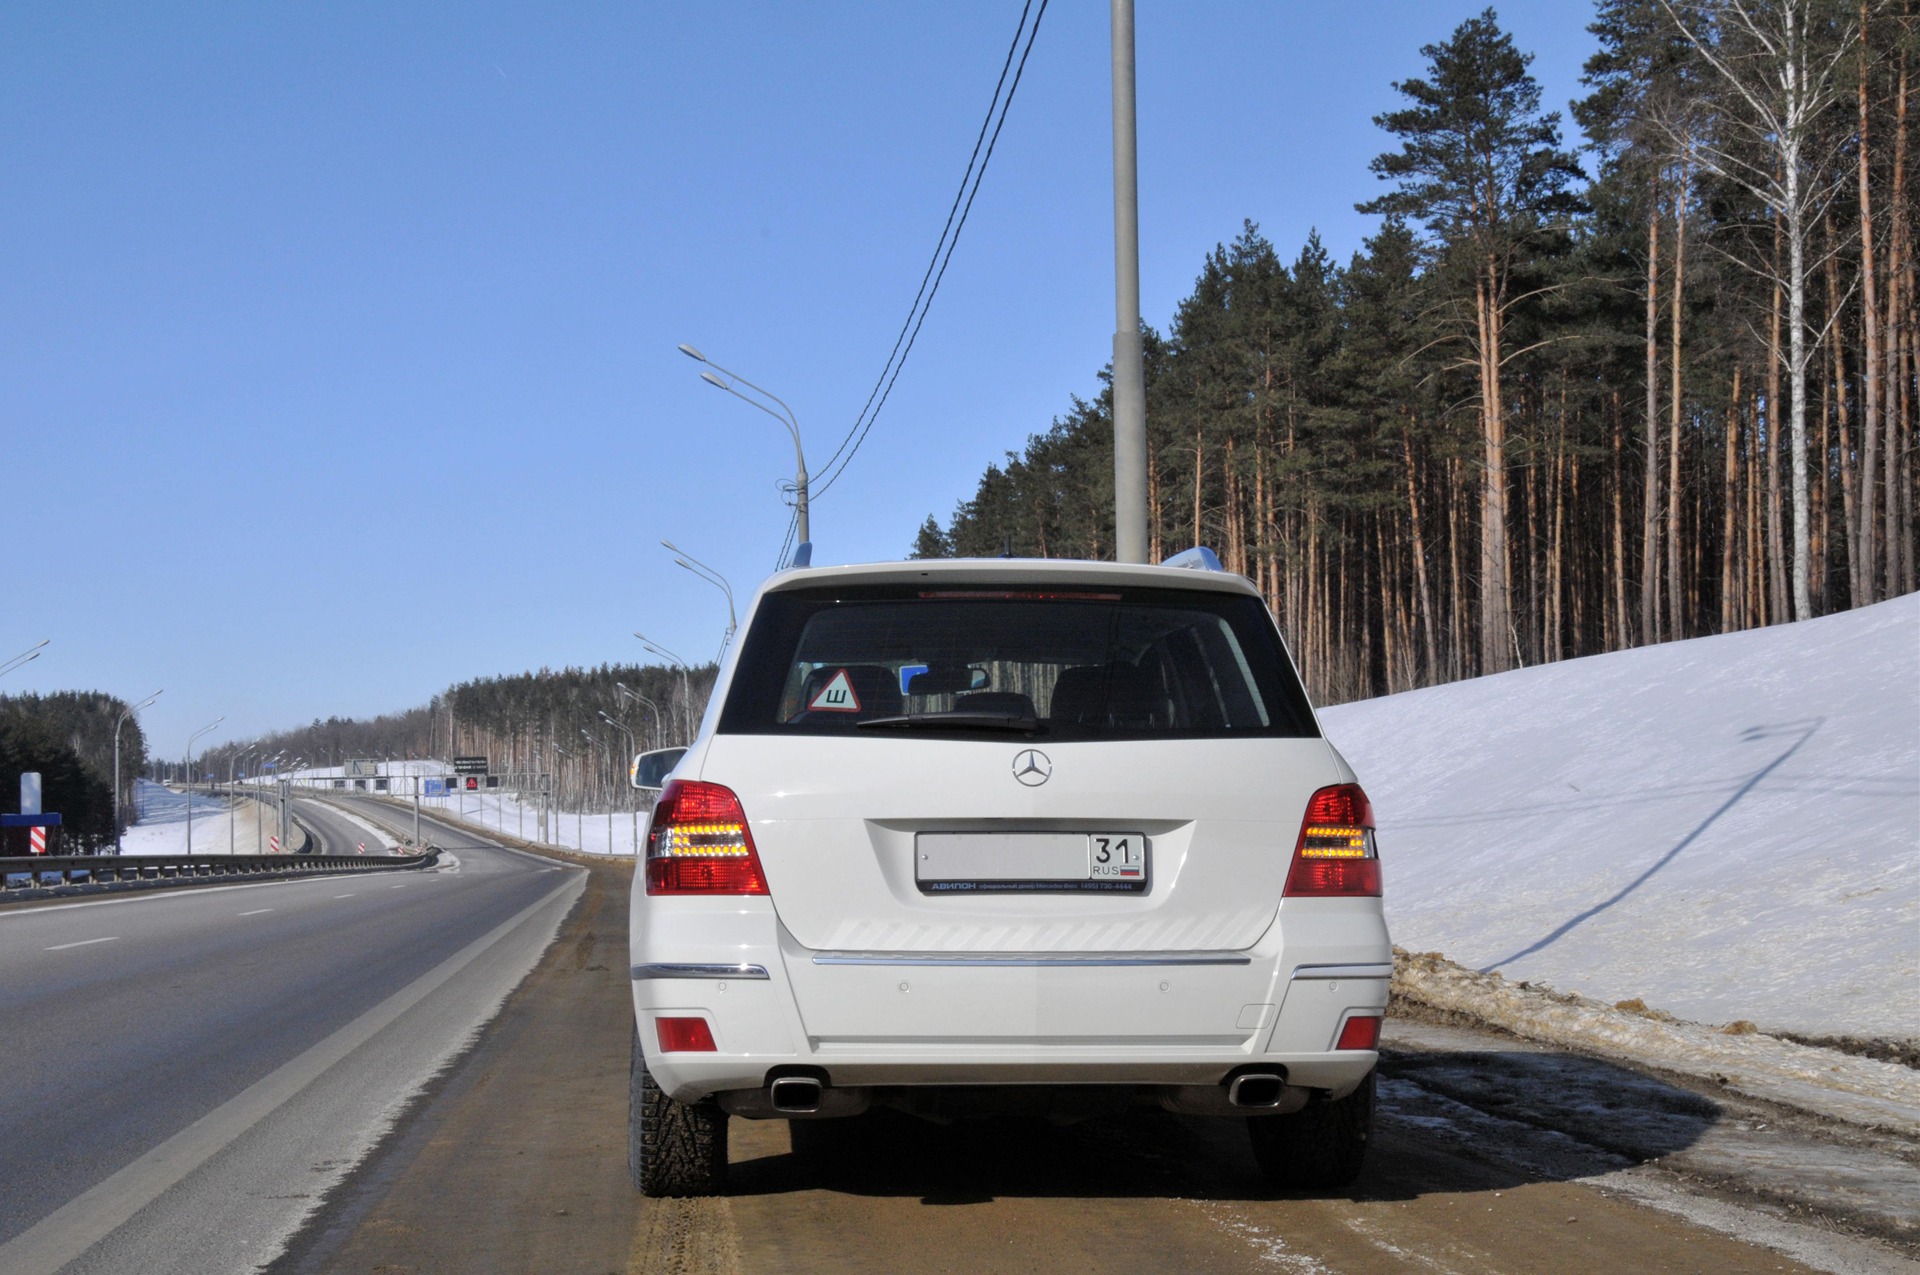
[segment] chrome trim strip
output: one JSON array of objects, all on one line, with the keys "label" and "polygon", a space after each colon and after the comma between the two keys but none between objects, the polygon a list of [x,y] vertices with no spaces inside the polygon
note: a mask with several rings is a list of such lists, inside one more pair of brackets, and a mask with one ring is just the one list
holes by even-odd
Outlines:
[{"label": "chrome trim strip", "polygon": [[1248,966],[1253,958],[1242,954],[1214,952],[1180,952],[1125,954],[1056,953],[1033,952],[998,954],[821,952],[812,957],[813,964],[827,966],[902,966],[979,968],[1057,968],[1181,966]]},{"label": "chrome trim strip", "polygon": [[658,963],[631,966],[631,979],[723,979],[766,980],[770,977],[765,966],[753,964]]},{"label": "chrome trim strip", "polygon": [[1295,968],[1291,978],[1298,979],[1391,978],[1394,966],[1387,964],[1315,965],[1302,965]]}]

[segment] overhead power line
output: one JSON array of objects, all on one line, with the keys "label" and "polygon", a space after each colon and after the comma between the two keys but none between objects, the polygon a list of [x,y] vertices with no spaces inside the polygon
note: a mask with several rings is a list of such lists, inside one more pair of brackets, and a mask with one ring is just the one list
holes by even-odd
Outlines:
[{"label": "overhead power line", "polygon": [[1019,84],[1049,0],[1026,1],[991,100],[945,224],[892,351],[856,421],[829,459],[817,470],[827,476],[810,494],[814,499],[826,492],[851,463],[886,403],[939,288],[977,194]]}]

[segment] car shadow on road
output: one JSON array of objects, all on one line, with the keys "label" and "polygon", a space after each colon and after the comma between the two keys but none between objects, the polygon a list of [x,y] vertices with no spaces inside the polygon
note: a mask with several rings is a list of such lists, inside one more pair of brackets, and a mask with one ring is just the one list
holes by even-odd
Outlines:
[{"label": "car shadow on road", "polygon": [[[1154,1108],[1140,1108],[1058,1127],[1039,1120],[993,1119],[936,1125],[884,1109],[850,1120],[793,1122],[790,1150],[780,1153],[778,1137],[737,1138],[730,1193],[749,1196],[821,1190],[863,1196],[918,1196],[928,1206],[978,1204],[1001,1198],[1189,1198],[1203,1200],[1257,1200],[1283,1197],[1259,1175],[1241,1119],[1176,1116]],[[1604,1062],[1561,1052],[1384,1052],[1375,1134],[1361,1178],[1334,1198],[1389,1201],[1584,1178],[1682,1151],[1696,1143],[1723,1113],[1710,1098]]]}]

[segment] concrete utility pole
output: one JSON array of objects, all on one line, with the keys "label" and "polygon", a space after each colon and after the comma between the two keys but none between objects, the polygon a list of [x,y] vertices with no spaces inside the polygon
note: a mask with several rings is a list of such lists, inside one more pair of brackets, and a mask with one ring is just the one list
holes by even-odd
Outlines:
[{"label": "concrete utility pole", "polygon": [[1144,563],[1148,561],[1147,445],[1143,355],[1140,327],[1137,166],[1137,137],[1135,109],[1134,0],[1111,0],[1114,164],[1116,324],[1113,348],[1113,388],[1116,556],[1119,562]]}]

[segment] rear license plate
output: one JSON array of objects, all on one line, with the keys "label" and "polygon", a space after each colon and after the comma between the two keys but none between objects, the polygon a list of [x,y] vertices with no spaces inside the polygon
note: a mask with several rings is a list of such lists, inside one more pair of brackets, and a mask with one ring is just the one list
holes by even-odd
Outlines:
[{"label": "rear license plate", "polygon": [[1149,856],[1145,836],[1136,832],[1104,832],[1096,833],[921,833],[916,836],[916,881],[924,893],[973,892],[1106,892],[1145,893],[1149,884]]}]

